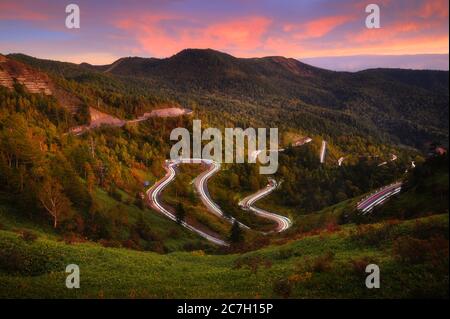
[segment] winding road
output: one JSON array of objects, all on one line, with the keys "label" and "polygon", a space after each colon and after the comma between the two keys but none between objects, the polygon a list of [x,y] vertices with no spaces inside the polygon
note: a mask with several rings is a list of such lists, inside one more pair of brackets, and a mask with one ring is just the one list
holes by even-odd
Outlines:
[{"label": "winding road", "polygon": [[[167,208],[162,205],[160,197],[162,192],[174,179],[176,175],[175,167],[181,164],[195,163],[199,164],[202,163],[207,165],[208,169],[195,178],[193,182],[196,190],[199,194],[202,201],[208,210],[217,216],[226,220],[231,223],[238,222],[242,229],[250,229],[248,226],[236,220],[235,218],[226,216],[219,207],[211,198],[207,187],[207,183],[210,178],[220,170],[220,164],[210,159],[178,159],[176,160],[166,160],[164,167],[166,171],[166,175],[152,186],[147,192],[147,196],[150,206],[172,220],[176,221],[176,215]],[[266,188],[246,198],[238,204],[244,209],[249,210],[262,217],[276,221],[278,225],[276,231],[279,232],[286,230],[293,223],[286,217],[271,213],[261,209],[250,206],[256,201],[272,192],[277,187],[277,183],[272,179]],[[181,225],[203,237],[213,243],[223,246],[228,246],[229,244],[223,240],[197,228],[183,221]]]},{"label": "winding road", "polygon": [[386,200],[400,192],[402,187],[402,182],[396,182],[378,190],[372,194],[368,196],[362,200],[357,204],[357,209],[364,215],[368,213],[376,206],[383,204]]},{"label": "winding road", "polygon": [[320,156],[320,163],[325,163],[326,150],[327,146],[327,142],[324,140],[323,140],[321,145]]},{"label": "winding road", "polygon": [[203,203],[208,209],[212,213],[226,220],[231,223],[234,223],[234,221],[237,221],[240,227],[246,229],[250,229],[248,226],[238,221],[233,217],[229,217],[225,215],[217,204],[213,202],[211,198],[208,190],[207,185],[208,180],[220,170],[220,163],[210,160],[198,159],[196,161],[202,162],[208,165],[209,169],[200,174],[194,181],[194,185],[196,190],[200,195],[200,197]]},{"label": "winding road", "polygon": [[[153,185],[147,192],[147,196],[151,207],[160,212],[167,217],[173,221],[177,221],[175,214],[170,211],[162,205],[159,198],[161,193],[174,179],[176,175],[175,167],[182,163],[197,163],[206,162],[209,160],[205,160],[185,159],[187,160],[170,161],[166,160],[164,167],[166,171],[166,175],[160,180]],[[219,238],[213,236],[183,221],[179,224],[191,231],[196,233],[211,242],[221,246],[227,246],[230,245],[223,240]]]},{"label": "winding road", "polygon": [[[203,203],[211,213],[231,223],[238,222],[241,228],[250,229],[248,226],[238,221],[233,217],[226,216],[217,204],[211,199],[207,185],[209,179],[219,171],[221,167],[218,162],[208,159],[188,159],[166,160],[164,167],[166,171],[166,175],[160,180],[155,183],[147,192],[147,196],[150,206],[172,220],[177,221],[176,215],[169,209],[163,206],[160,200],[160,195],[165,188],[173,181],[176,175],[176,166],[189,163],[206,164],[208,168],[193,180],[193,184]],[[277,227],[273,232],[283,232],[292,225],[292,221],[287,217],[266,211],[252,205],[257,201],[273,192],[278,185],[275,180],[269,179],[268,185],[263,189],[253,194],[246,197],[239,202],[239,206],[244,210],[250,211],[259,216],[277,222]],[[372,194],[363,199],[357,204],[357,208],[363,215],[372,211],[374,207],[383,203],[388,199],[401,191],[402,183],[397,182],[380,189]],[[223,246],[230,246],[227,242],[191,225],[184,221],[179,224],[193,232],[194,232],[215,244]],[[321,162],[325,159],[326,142],[323,140],[321,154]],[[392,161],[397,159],[393,156]]]},{"label": "winding road", "polygon": [[251,211],[257,215],[274,221],[277,223],[277,229],[273,232],[282,232],[289,228],[292,224],[291,220],[287,217],[272,213],[256,207],[252,205],[257,201],[266,196],[276,189],[278,185],[274,179],[269,179],[269,183],[268,183],[267,187],[259,191],[254,194],[248,196],[239,202],[239,206],[243,208],[242,209]]}]

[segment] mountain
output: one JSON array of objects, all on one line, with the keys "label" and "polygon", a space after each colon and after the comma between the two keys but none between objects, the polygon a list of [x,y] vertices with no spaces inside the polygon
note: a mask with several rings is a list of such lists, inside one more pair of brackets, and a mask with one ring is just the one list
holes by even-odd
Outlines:
[{"label": "mountain", "polygon": [[[373,137],[380,140],[421,148],[425,142],[436,141],[448,145],[449,85],[448,71],[407,70],[397,69],[373,69],[353,73],[328,71],[305,64],[297,60],[280,57],[250,58],[244,59],[213,50],[187,49],[169,58],[162,59],[133,57],[123,58],[109,65],[95,66],[84,63],[80,65],[35,59],[21,55],[12,55],[11,57],[31,64],[82,84],[93,84],[111,92],[134,95],[138,93],[154,100],[166,99],[182,104],[188,104],[194,102],[212,112],[220,112],[223,118],[236,123],[236,117],[245,125],[263,125],[292,126],[302,130],[334,137],[347,134]],[[132,102],[127,110],[123,105],[116,105],[126,113],[134,107]]]},{"label": "mountain", "polygon": [[[281,105],[273,105],[281,109],[295,101],[323,108],[325,113],[331,110],[352,117],[353,121],[364,122],[364,131],[373,131],[386,132],[400,142],[416,146],[420,146],[424,141],[436,139],[448,143],[448,71],[428,71],[393,69],[373,69],[354,73],[344,72],[334,72],[310,66],[294,59],[275,57],[241,59],[213,50],[187,49],[167,59],[124,58],[108,66],[99,67],[116,76],[137,77],[149,79],[164,87],[183,92],[202,91],[207,94],[211,93],[225,95],[242,100],[252,100],[253,103],[262,104],[273,99],[282,100]],[[306,109],[304,105],[293,110]],[[418,139],[416,144],[409,135]]]},{"label": "mountain", "polygon": [[[333,72],[309,66],[296,60],[279,57],[240,59],[213,50],[187,50],[167,59],[124,58],[105,66],[81,65],[40,59],[18,54],[0,58],[0,203],[0,297],[81,297],[85,296],[118,297],[290,297],[448,297],[448,159],[424,165],[424,154],[396,142],[418,147],[426,140],[448,141],[448,72],[370,69],[359,73]],[[192,127],[192,116],[171,118],[141,117],[123,126],[126,119],[169,104],[188,106],[204,127],[279,127],[283,146],[309,135],[311,142],[279,152],[279,169],[272,177],[278,185],[268,197],[258,202],[258,208],[289,217],[293,226],[284,233],[265,233],[274,226],[268,221],[239,208],[238,199],[267,190],[267,176],[259,174],[257,164],[229,164],[208,182],[207,192],[224,213],[249,226],[253,230],[240,229],[209,211],[191,183],[207,168],[203,165],[177,165],[175,181],[167,183],[168,158],[173,141],[169,137],[176,127]],[[357,203],[377,189],[399,179],[405,181],[405,190],[376,223],[365,215],[353,221]],[[151,208],[147,200],[154,199],[148,185],[166,186],[162,198],[165,206],[191,226],[224,239],[241,237],[228,248],[216,246]],[[81,293],[61,287],[58,275],[70,263],[93,270]],[[399,280],[376,296],[362,285],[368,263],[379,265],[387,282]],[[83,124],[93,105],[100,111],[90,111],[91,125],[115,121],[118,125],[88,130],[77,136],[68,133],[74,126]],[[100,291],[95,279],[104,273],[111,270],[116,279]],[[59,91],[79,101],[80,107],[73,113],[68,112],[68,103],[59,97]],[[347,284],[344,289],[330,290],[330,283],[344,280]],[[318,161],[323,140],[327,141],[325,163]],[[432,144],[429,156],[436,156],[445,150]],[[187,284],[175,290],[181,278]],[[149,285],[149,274],[158,281]],[[339,157],[346,158],[342,166],[338,165]],[[259,280],[247,280],[253,273]],[[100,254],[105,265],[98,264]]]},{"label": "mountain", "polygon": [[359,71],[371,68],[393,68],[391,67],[406,69],[437,70],[449,70],[449,54],[418,54],[416,55],[359,55],[349,56],[327,57],[319,57],[302,59],[303,62],[319,67],[340,71]]}]

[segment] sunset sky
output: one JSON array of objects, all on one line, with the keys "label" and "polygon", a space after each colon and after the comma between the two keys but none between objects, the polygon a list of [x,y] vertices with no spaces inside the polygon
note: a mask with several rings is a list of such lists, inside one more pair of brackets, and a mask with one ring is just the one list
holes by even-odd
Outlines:
[{"label": "sunset sky", "polygon": [[[449,29],[448,0],[286,0],[154,0],[102,1],[75,0],[67,1],[37,0],[0,0],[0,53],[19,52],[39,57],[79,63],[108,64],[123,56],[168,57],[185,48],[212,48],[240,57],[256,57],[279,55],[300,59],[326,57],[330,63],[329,57],[382,55],[449,54]],[[365,6],[370,3],[377,3],[381,8],[381,29],[366,29],[365,24]],[[70,3],[79,4],[81,11],[81,29],[67,29],[65,25],[65,6]],[[419,57],[414,60],[412,67],[421,65],[423,57]]]}]

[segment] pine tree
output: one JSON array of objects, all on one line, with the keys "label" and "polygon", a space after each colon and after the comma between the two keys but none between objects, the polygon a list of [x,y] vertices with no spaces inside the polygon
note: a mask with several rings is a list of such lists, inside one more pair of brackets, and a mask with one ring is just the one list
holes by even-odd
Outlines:
[{"label": "pine tree", "polygon": [[177,223],[181,224],[185,219],[186,215],[186,212],[184,206],[180,201],[177,205],[176,213],[176,217]]},{"label": "pine tree", "polygon": [[236,244],[242,242],[243,240],[243,234],[239,224],[235,219],[234,221],[231,230],[230,236],[229,239],[232,243]]}]

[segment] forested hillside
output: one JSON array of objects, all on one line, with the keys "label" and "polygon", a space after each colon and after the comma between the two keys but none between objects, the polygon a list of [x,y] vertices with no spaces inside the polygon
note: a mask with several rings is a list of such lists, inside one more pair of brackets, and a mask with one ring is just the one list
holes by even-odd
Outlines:
[{"label": "forested hillside", "polygon": [[[122,119],[133,119],[152,109],[173,105],[191,108],[205,126],[232,127],[278,126],[284,152],[280,153],[280,167],[274,178],[282,182],[271,198],[271,205],[295,219],[362,195],[373,189],[402,178],[412,161],[423,162],[423,154],[413,147],[422,148],[427,141],[448,144],[448,72],[393,70],[372,70],[356,73],[341,73],[318,69],[292,59],[273,57],[258,59],[240,59],[212,50],[185,50],[168,59],[124,58],[108,66],[79,65],[38,59],[19,54],[9,55],[7,61],[47,79],[57,94],[32,93],[18,81],[8,88],[0,86],[0,188],[5,216],[17,213],[41,225],[47,225],[64,235],[104,242],[103,244],[164,252],[170,249],[191,249],[205,246],[205,242],[193,242],[184,236],[175,244],[170,244],[169,235],[178,226],[163,219],[170,227],[152,224],[143,196],[147,187],[163,176],[162,164],[169,155],[170,145],[169,134],[174,127],[192,128],[191,118],[184,116],[171,119],[151,119],[119,128],[103,127],[77,137],[67,133],[70,127],[90,121],[89,108],[93,107]],[[223,171],[211,181],[210,192],[225,212],[258,227],[269,227],[263,222],[242,211],[236,203],[244,196],[263,188],[267,182],[266,176],[257,175],[258,165],[227,165]],[[185,192],[190,183],[176,182],[165,199],[178,208],[187,203],[199,207],[192,192]],[[289,147],[292,137],[312,136],[312,143],[301,147]],[[318,154],[322,139],[328,140],[326,163],[320,164]],[[229,229],[210,223],[211,229],[220,229],[224,236]],[[202,215],[188,210],[186,218]],[[337,164],[339,158],[345,159],[343,167]],[[56,198],[59,205],[49,206]],[[76,111],[68,106],[77,103]],[[12,72],[3,64],[4,72]],[[12,224],[6,217],[5,224]]]},{"label": "forested hillside", "polygon": [[383,69],[376,69],[353,73],[328,71],[310,66],[293,59],[274,57],[254,59],[240,59],[218,51],[187,49],[167,59],[123,58],[107,66],[77,65],[36,59],[22,55],[9,56],[40,68],[68,81],[75,89],[81,85],[89,88],[85,95],[100,97],[109,110],[123,114],[135,114],[143,111],[146,105],[154,105],[165,101],[179,103],[188,107],[205,109],[221,119],[220,123],[247,126],[265,125],[294,128],[335,138],[344,135],[371,137],[383,142],[400,143],[422,149],[424,143],[435,141],[448,146],[448,87],[449,81],[448,72]]}]

